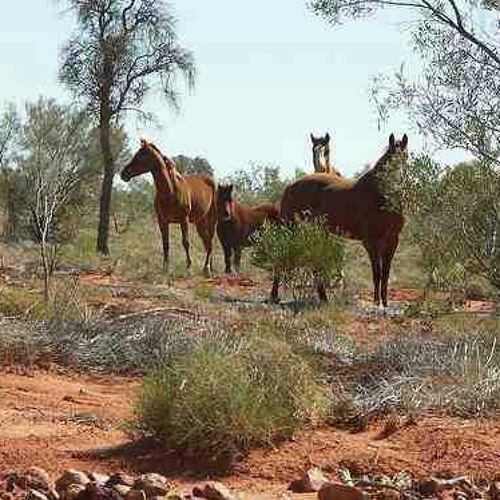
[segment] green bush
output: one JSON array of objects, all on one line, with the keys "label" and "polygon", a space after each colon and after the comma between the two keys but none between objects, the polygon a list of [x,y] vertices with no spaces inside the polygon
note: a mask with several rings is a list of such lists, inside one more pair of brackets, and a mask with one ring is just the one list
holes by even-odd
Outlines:
[{"label": "green bush", "polygon": [[237,343],[229,349],[203,342],[186,354],[177,354],[167,359],[162,367],[151,372],[144,380],[137,405],[137,411],[141,427],[164,442],[171,449],[192,452],[225,465],[255,446],[265,445],[292,435],[297,426],[319,415],[322,402],[322,395],[311,368],[283,342],[254,339],[248,342]]},{"label": "green bush", "polygon": [[422,266],[427,278],[429,287],[444,290],[465,290],[470,276],[478,276],[486,280],[496,288],[500,288],[500,181],[499,172],[492,166],[477,162],[463,163],[450,168],[443,168],[428,157],[424,156],[415,159],[402,171],[400,193],[405,212],[408,216],[409,235],[421,250]]},{"label": "green bush", "polygon": [[312,221],[298,220],[289,225],[265,224],[261,231],[253,238],[252,263],[265,270],[272,276],[278,275],[286,287],[290,288],[295,299],[299,298],[304,292],[309,293],[316,281],[321,280],[337,286],[341,281],[346,258],[346,251],[344,241],[328,232],[321,217]]}]

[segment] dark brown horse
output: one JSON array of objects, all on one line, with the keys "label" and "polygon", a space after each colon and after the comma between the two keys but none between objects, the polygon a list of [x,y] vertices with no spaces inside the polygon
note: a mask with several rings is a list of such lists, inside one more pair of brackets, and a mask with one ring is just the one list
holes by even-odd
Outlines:
[{"label": "dark brown horse", "polygon": [[233,185],[219,185],[217,192],[217,233],[224,252],[225,262],[225,273],[231,273],[231,259],[233,251],[234,253],[234,264],[237,272],[239,272],[242,247],[248,245],[250,236],[267,221],[277,222],[279,219],[279,210],[276,204],[270,203],[264,203],[249,207],[243,205],[233,198]]},{"label": "dark brown horse", "polygon": [[332,173],[341,176],[341,173],[331,166],[330,149],[330,136],[328,132],[324,137],[315,137],[311,132],[310,136],[312,144],[313,162],[315,173]]},{"label": "dark brown horse", "polygon": [[[383,306],[387,306],[387,287],[392,259],[397,248],[401,231],[404,224],[404,218],[399,208],[390,206],[391,197],[384,179],[386,174],[396,171],[407,158],[408,136],[404,135],[401,141],[396,141],[392,133],[389,138],[388,148],[372,168],[355,180],[348,179],[323,173],[310,174],[296,181],[285,189],[281,202],[281,215],[284,220],[293,220],[295,214],[308,212],[315,216],[324,216],[329,230],[333,233],[361,241],[369,255],[372,267],[374,291],[374,302],[379,305],[381,298]],[[270,300],[278,301],[279,276],[275,276]]]},{"label": "dark brown horse", "polygon": [[206,251],[204,270],[205,275],[209,275],[211,268],[212,243],[216,224],[216,190],[214,181],[210,177],[201,175],[183,176],[178,172],[173,162],[163,155],[154,144],[141,139],[141,146],[132,159],[123,169],[120,177],[127,182],[134,177],[148,172],[152,174],[156,188],[156,192],[154,205],[162,237],[164,261],[164,268],[168,271],[169,261],[169,227],[170,223],[181,224],[182,242],[186,254],[187,268],[191,267],[189,236],[189,222],[194,223],[198,233],[202,240]]}]

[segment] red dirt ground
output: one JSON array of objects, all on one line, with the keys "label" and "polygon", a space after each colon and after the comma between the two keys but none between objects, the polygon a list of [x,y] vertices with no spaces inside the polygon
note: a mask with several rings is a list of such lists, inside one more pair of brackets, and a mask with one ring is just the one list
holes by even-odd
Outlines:
[{"label": "red dirt ground", "polygon": [[[55,475],[68,468],[109,472],[124,470],[137,473],[151,471],[164,473],[180,486],[195,483],[199,476],[193,475],[175,457],[146,443],[133,444],[122,425],[133,418],[132,405],[139,379],[81,374],[58,371],[38,371],[29,376],[6,372],[1,372],[2,402],[0,413],[0,470],[38,465]],[[332,476],[338,466],[346,466],[354,473],[376,473],[391,474],[401,470],[409,470],[419,476],[438,471],[468,475],[476,479],[490,479],[500,474],[500,429],[497,422],[426,417],[416,423],[402,428],[387,438],[379,439],[382,423],[356,434],[331,428],[303,431],[294,440],[271,450],[256,450],[236,466],[232,473],[223,479],[228,485],[241,490],[275,492],[285,490],[288,484],[310,466],[319,466]]]},{"label": "red dirt ground", "polygon": [[[48,371],[37,370],[27,374],[5,369],[0,372],[0,470],[38,466],[55,475],[68,468],[109,473],[120,470],[138,473],[150,471],[164,473],[180,486],[194,484],[200,477],[189,464],[179,462],[178,458],[145,442],[135,443],[126,431],[126,424],[133,419],[134,392],[140,384],[139,378],[82,374],[54,367]],[[254,451],[234,468],[222,481],[238,490],[276,492],[285,490],[290,482],[311,466],[319,466],[333,477],[338,466],[345,466],[355,474],[364,473],[392,474],[407,469],[419,477],[434,472],[447,472],[454,475],[466,474],[476,480],[500,477],[500,429],[497,421],[470,421],[445,417],[427,416],[413,425],[404,426],[386,438],[380,440],[381,422],[357,434],[330,428],[301,431],[292,442],[285,443],[275,449]],[[347,330],[361,343],[380,341],[391,336],[388,317],[359,317]],[[202,281],[208,286],[238,295],[259,284],[249,279],[231,277]],[[129,298],[113,297],[111,307],[119,312],[146,309],[162,302]],[[392,292],[391,301],[411,302],[418,299],[420,291],[408,289]],[[115,284],[116,278],[110,275],[90,275],[81,279],[82,284]],[[490,310],[492,304],[471,303],[465,308],[472,311]],[[176,289],[187,290],[197,284],[188,279],[176,281]],[[413,320],[392,318],[393,322]]]}]

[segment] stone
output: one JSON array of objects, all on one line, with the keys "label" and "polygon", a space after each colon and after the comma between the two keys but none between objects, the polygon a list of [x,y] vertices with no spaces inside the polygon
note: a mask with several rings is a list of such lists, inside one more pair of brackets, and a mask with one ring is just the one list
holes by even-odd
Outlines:
[{"label": "stone", "polygon": [[131,489],[131,487],[123,484],[116,484],[111,487],[117,492],[117,493],[123,497],[125,497]]},{"label": "stone", "polygon": [[26,492],[25,496],[25,500],[48,500],[46,495],[45,495],[41,492],[35,489],[30,489]]},{"label": "stone", "polygon": [[23,473],[27,480],[27,487],[33,489],[45,492],[50,491],[54,487],[53,483],[50,478],[49,474],[44,469],[37,467],[30,467]]},{"label": "stone", "polygon": [[124,498],[126,499],[124,500],[146,500],[146,493],[142,490],[137,489],[133,489],[131,488],[128,492]]},{"label": "stone", "polygon": [[135,478],[133,476],[126,474],[122,472],[118,472],[110,476],[107,482],[106,481],[106,486],[110,487],[119,484],[128,486],[132,488],[133,487],[135,482]]},{"label": "stone", "polygon": [[488,489],[487,494],[487,498],[490,500],[500,500],[500,482],[496,481],[496,482],[491,483]]},{"label": "stone", "polygon": [[140,476],[135,480],[133,488],[136,490],[143,490],[147,498],[158,496],[164,496],[169,492],[170,486],[166,478],[160,474],[154,473],[149,473]]},{"label": "stone", "polygon": [[424,496],[435,496],[442,488],[441,481],[435,478],[431,477],[432,478],[425,478],[417,482],[417,488],[419,493]]},{"label": "stone", "polygon": [[78,496],[78,500],[121,500],[121,495],[112,488],[100,485],[94,482],[89,482],[86,486],[84,490],[80,492]]},{"label": "stone", "polygon": [[210,500],[236,500],[237,497],[225,486],[221,482],[209,481],[202,487],[195,487],[193,490],[193,496],[198,497],[204,498]]},{"label": "stone", "polygon": [[109,475],[103,474],[96,472],[89,472],[91,473],[87,473],[87,475],[91,481],[96,483],[100,485],[106,485],[107,487],[107,482],[109,481],[110,477]]},{"label": "stone", "polygon": [[377,494],[375,498],[378,500],[400,500],[401,498],[401,494],[399,491],[395,490],[388,489],[384,489]]},{"label": "stone", "polygon": [[318,500],[364,500],[365,496],[358,488],[338,483],[327,483],[319,490],[318,495]]},{"label": "stone", "polygon": [[319,468],[311,468],[305,473],[301,479],[296,480],[291,483],[288,489],[296,493],[307,493],[318,492],[322,486],[329,482],[329,480],[323,473]]},{"label": "stone", "polygon": [[61,491],[65,490],[71,485],[82,485],[84,486],[90,482],[90,480],[87,475],[80,471],[69,469],[64,472],[56,481],[55,486],[56,491],[61,494]]},{"label": "stone", "polygon": [[60,496],[60,500],[75,500],[79,497],[80,493],[85,490],[85,486],[81,484],[70,484],[60,489],[58,492]]}]

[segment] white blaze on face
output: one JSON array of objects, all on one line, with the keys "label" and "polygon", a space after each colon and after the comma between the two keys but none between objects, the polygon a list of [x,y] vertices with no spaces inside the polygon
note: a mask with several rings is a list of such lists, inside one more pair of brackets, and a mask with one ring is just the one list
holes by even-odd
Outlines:
[{"label": "white blaze on face", "polygon": [[328,172],[328,167],[326,153],[326,148],[323,144],[318,144],[313,147],[313,159],[314,167],[316,172]]}]

